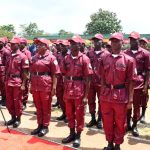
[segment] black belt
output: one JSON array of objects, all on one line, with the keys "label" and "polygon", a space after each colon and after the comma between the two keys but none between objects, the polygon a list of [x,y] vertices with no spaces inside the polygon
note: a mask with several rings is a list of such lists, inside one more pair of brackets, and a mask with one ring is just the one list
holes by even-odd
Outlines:
[{"label": "black belt", "polygon": [[77,77],[73,76],[75,77],[71,76],[65,76],[66,79],[71,80],[78,80],[82,81],[83,79],[83,77]]},{"label": "black belt", "polygon": [[0,66],[5,66],[2,64],[0,64]]},{"label": "black belt", "polygon": [[8,74],[9,77],[16,78],[20,78],[21,77],[20,74]]},{"label": "black belt", "polygon": [[125,84],[120,84],[116,85],[106,84],[106,87],[113,89],[121,89],[125,88]]},{"label": "black belt", "polygon": [[43,75],[47,76],[50,76],[52,74],[49,72],[35,72],[31,73],[31,75],[40,76],[45,76]]}]

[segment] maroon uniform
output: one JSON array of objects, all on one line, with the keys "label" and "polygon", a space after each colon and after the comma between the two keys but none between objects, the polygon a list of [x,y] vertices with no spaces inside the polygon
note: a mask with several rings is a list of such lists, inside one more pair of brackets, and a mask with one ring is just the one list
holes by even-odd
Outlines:
[{"label": "maroon uniform", "polygon": [[55,57],[47,51],[46,52],[43,56],[42,56],[37,53],[32,59],[31,68],[30,66],[31,78],[31,89],[33,96],[34,101],[37,111],[37,121],[38,125],[42,125],[47,127],[49,124],[50,119],[51,115],[51,109],[50,111],[51,106],[51,102],[52,98],[51,93],[53,83],[52,82],[52,75],[58,74],[59,72],[59,68],[58,63]]},{"label": "maroon uniform", "polygon": [[[141,101],[145,96],[145,100],[147,95],[143,93],[143,88],[145,80],[145,74],[150,68],[150,61],[149,52],[144,49],[140,47],[139,48],[134,54],[134,51],[128,50],[125,51],[126,54],[134,58],[136,62],[136,66],[137,74],[138,75],[135,81],[134,87],[134,91],[133,106],[134,110],[133,111],[133,121],[138,121],[140,118],[140,111]],[[129,117],[131,117],[131,112],[130,110]]]},{"label": "maroon uniform", "polygon": [[[112,142],[110,141],[114,141],[114,143],[119,144],[123,143],[123,139],[125,132],[125,125],[124,127],[126,120],[126,113],[129,94],[128,96],[128,90],[125,85],[126,84],[131,80],[133,80],[135,76],[135,65],[134,60],[125,54],[121,53],[116,57],[114,57],[110,54],[102,59],[101,62],[101,66],[99,70],[99,75],[100,73],[103,79],[104,79],[105,83],[101,88],[100,98],[101,100],[101,108],[103,119],[103,123],[107,141]],[[117,128],[114,128],[114,120],[115,122],[115,127]]]},{"label": "maroon uniform", "polygon": [[[77,57],[73,59],[71,54],[65,57],[64,62],[63,68],[63,72],[65,76],[64,87],[64,98],[66,105],[66,113],[68,121],[68,125],[71,129],[76,127],[77,130],[77,132],[81,132],[83,130],[84,124],[84,110],[83,99],[85,92],[85,83],[83,79],[83,78],[88,76],[93,73],[92,72],[89,58],[85,55],[80,52],[79,52]],[[76,126],[76,122],[74,121],[77,121],[77,126]]]},{"label": "maroon uniform", "polygon": [[20,117],[22,113],[22,92],[21,87],[23,80],[23,69],[25,69],[29,68],[29,62],[27,58],[24,54],[19,51],[18,49],[16,53],[12,53],[9,57],[9,59],[6,66],[6,96],[7,100],[6,102],[6,106],[9,112],[12,116],[15,116]]}]

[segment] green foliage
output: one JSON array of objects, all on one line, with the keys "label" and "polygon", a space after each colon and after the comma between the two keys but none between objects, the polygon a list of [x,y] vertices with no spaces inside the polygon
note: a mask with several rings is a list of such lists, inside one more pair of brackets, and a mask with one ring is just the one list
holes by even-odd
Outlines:
[{"label": "green foliage", "polygon": [[58,34],[59,36],[63,36],[72,35],[73,37],[73,33],[65,31],[66,30],[61,29]]},{"label": "green foliage", "polygon": [[92,14],[90,18],[91,18],[91,22],[90,22],[86,25],[86,29],[87,29],[84,34],[93,34],[93,35],[97,33],[106,34],[108,34],[121,31],[122,30],[122,26],[120,24],[121,22],[117,17],[116,13],[107,11],[106,10],[98,9],[100,10],[96,13]]},{"label": "green foliage", "polygon": [[39,36],[44,35],[44,31],[43,30],[39,30],[37,24],[36,23],[32,23],[32,22],[28,25],[24,24],[20,25],[21,30],[22,30],[20,34],[20,35],[24,37],[33,36]]},{"label": "green foliage", "polygon": [[5,30],[0,29],[0,37],[8,37],[10,40],[14,35],[14,34]]}]

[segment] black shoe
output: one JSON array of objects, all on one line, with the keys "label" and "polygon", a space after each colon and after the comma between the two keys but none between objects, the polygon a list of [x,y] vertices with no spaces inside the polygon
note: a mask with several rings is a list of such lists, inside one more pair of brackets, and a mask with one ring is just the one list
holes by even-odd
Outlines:
[{"label": "black shoe", "polygon": [[132,128],[132,135],[135,137],[139,137],[139,133],[137,127],[136,126]]},{"label": "black shoe", "polygon": [[42,137],[48,133],[49,131],[48,127],[43,127],[38,134],[39,137]]},{"label": "black shoe", "polygon": [[73,147],[76,148],[80,147],[81,139],[75,139],[75,141],[73,143]]},{"label": "black shoe", "polygon": [[102,121],[100,120],[98,121],[97,122],[97,127],[98,129],[102,129]]},{"label": "black shoe", "polygon": [[145,124],[146,123],[145,118],[145,116],[141,116],[140,123]]},{"label": "black shoe", "polygon": [[16,119],[16,117],[14,116],[12,116],[12,119],[6,122],[5,125],[13,125],[15,123]]},{"label": "black shoe", "polygon": [[13,128],[17,128],[21,123],[20,118],[16,118],[16,120],[13,125]]},{"label": "black shoe", "polygon": [[120,145],[118,144],[116,144],[114,148],[114,150],[121,150]]},{"label": "black shoe", "polygon": [[65,123],[68,123],[67,116],[64,120]]},{"label": "black shoe", "polygon": [[75,137],[75,141],[73,143],[73,147],[76,148],[80,147],[81,140],[80,137],[81,133],[77,133]]},{"label": "black shoe", "polygon": [[59,106],[59,102],[57,100],[55,104],[52,104],[52,107],[58,107]]},{"label": "black shoe", "polygon": [[42,128],[42,125],[38,125],[38,127],[31,132],[31,135],[35,135],[39,133]]},{"label": "black shoe", "polygon": [[95,125],[97,125],[97,124],[96,120],[93,120],[93,119],[85,126],[87,127],[91,127]]},{"label": "black shoe", "polygon": [[63,113],[61,116],[56,118],[56,120],[61,121],[65,119],[66,117],[65,113],[64,115]]},{"label": "black shoe", "polygon": [[63,145],[64,144],[69,143],[75,140],[75,134],[76,136],[75,131],[75,129],[73,128],[74,129],[70,129],[70,135],[62,140]]},{"label": "black shoe", "polygon": [[112,142],[108,143],[108,145],[106,148],[105,146],[103,150],[114,150],[114,146]]}]

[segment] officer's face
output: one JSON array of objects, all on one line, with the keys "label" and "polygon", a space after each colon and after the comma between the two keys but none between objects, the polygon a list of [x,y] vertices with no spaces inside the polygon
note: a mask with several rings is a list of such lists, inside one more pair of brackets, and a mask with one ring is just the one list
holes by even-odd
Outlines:
[{"label": "officer's face", "polygon": [[111,39],[111,47],[112,51],[116,51],[121,50],[122,45],[122,41],[114,38],[115,39]]},{"label": "officer's face", "polygon": [[62,51],[61,50],[61,44],[56,44],[57,53],[58,52]]},{"label": "officer's face", "polygon": [[93,41],[95,49],[100,49],[102,45],[102,40],[100,40],[96,38],[95,37]]},{"label": "officer's face", "polygon": [[68,49],[67,46],[66,46],[62,44],[60,44],[60,46],[62,53],[67,53]]},{"label": "officer's face", "polygon": [[139,41],[141,47],[145,49],[147,48],[147,43],[145,41],[141,40],[142,41]]},{"label": "officer's face", "polygon": [[18,50],[19,48],[19,44],[15,43],[11,43],[11,50],[14,51]]},{"label": "officer's face", "polygon": [[71,50],[72,52],[79,51],[80,47],[79,43],[77,43],[73,41],[70,42],[71,46]]},{"label": "officer's face", "polygon": [[0,49],[2,49],[4,45],[4,43],[0,41]]},{"label": "officer's face", "polygon": [[131,50],[137,50],[139,45],[139,40],[138,39],[130,38],[130,44]]},{"label": "officer's face", "polygon": [[46,44],[42,43],[39,42],[37,45],[37,51],[39,54],[43,54],[47,49]]},{"label": "officer's face", "polygon": [[21,50],[25,48],[26,44],[24,43],[20,43],[20,48]]}]

